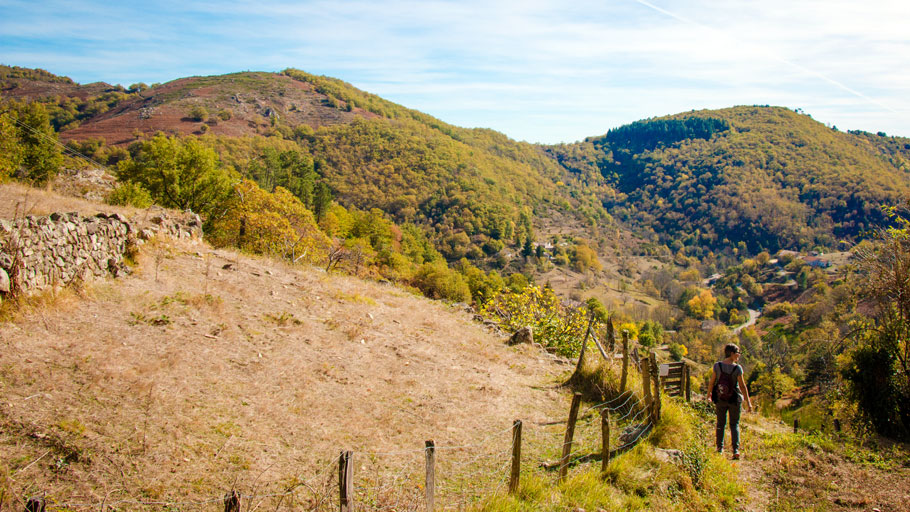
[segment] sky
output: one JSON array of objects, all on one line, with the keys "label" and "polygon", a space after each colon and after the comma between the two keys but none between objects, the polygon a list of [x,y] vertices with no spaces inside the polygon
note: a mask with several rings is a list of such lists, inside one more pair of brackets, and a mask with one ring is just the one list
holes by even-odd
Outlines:
[{"label": "sky", "polygon": [[820,122],[839,127],[910,137],[910,2],[875,0],[570,0],[460,0],[198,1],[0,0],[0,64],[42,68],[84,83],[98,81],[123,84],[164,82],[182,77],[245,71],[278,71],[290,67],[342,79],[359,88],[460,126],[493,128],[521,141],[555,143],[579,140],[637,120],[692,110],[756,104],[799,108]]}]

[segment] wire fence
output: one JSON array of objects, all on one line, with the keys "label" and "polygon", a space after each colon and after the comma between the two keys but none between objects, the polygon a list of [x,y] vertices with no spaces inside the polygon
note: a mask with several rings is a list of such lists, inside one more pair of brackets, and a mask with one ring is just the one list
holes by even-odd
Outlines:
[{"label": "wire fence", "polygon": [[[118,493],[95,499],[58,500],[52,497],[43,498],[43,508],[34,510],[72,511],[93,510],[229,510],[243,511],[288,509],[314,511],[338,510],[339,460],[333,454],[305,478],[299,476],[280,482],[254,483],[242,490],[186,500],[142,499]],[[436,510],[463,510],[492,495],[501,494],[509,486],[515,424],[481,433],[476,443],[434,446],[436,460],[433,470],[436,479],[435,496]],[[426,458],[428,447],[383,452],[363,451],[354,453],[354,500],[359,510],[394,511],[426,510]],[[527,455],[522,457],[521,470],[524,474],[540,470],[546,457],[562,451],[565,424],[535,425],[525,422],[523,446]],[[638,398],[629,397],[590,406],[588,410],[624,411],[611,420],[618,426],[632,426],[635,435],[618,446],[617,451],[634,445],[647,435],[652,427],[650,423],[638,423],[646,409],[627,406]],[[590,460],[602,444],[593,427],[594,419],[583,420],[567,464],[572,467]],[[227,508],[232,499],[236,499],[238,509]],[[32,510],[26,502],[26,510]]]},{"label": "wire fence", "polygon": [[25,509],[36,512],[47,510],[223,510],[227,512],[245,512],[287,509],[312,511],[335,510],[349,498],[361,510],[389,511],[444,510],[463,510],[485,499],[516,487],[519,476],[559,469],[559,479],[563,479],[569,469],[593,462],[609,460],[636,446],[652,432],[659,417],[660,401],[659,376],[642,360],[642,393],[625,390],[611,398],[588,406],[578,415],[582,395],[575,393],[568,421],[518,422],[506,427],[499,426],[473,434],[477,442],[445,444],[427,441],[426,446],[389,451],[362,450],[328,455],[310,461],[307,477],[302,474],[279,481],[260,481],[268,467],[251,484],[226,490],[221,494],[187,500],[141,499],[121,492],[109,494],[103,498],[59,500],[51,497],[24,502]]}]

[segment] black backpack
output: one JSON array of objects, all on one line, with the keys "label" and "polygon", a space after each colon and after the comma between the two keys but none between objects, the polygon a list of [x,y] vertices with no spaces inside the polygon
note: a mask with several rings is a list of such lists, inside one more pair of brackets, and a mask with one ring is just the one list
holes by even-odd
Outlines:
[{"label": "black backpack", "polygon": [[714,400],[728,402],[732,400],[736,397],[736,393],[737,385],[733,377],[736,367],[729,373],[724,371],[722,363],[716,363],[720,370],[720,374],[714,388]]}]

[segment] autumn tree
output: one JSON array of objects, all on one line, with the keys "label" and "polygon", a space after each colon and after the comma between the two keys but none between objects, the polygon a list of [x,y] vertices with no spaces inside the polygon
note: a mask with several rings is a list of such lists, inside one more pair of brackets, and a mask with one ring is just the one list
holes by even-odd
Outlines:
[{"label": "autumn tree", "polygon": [[163,206],[191,211],[207,216],[230,194],[232,177],[230,172],[221,167],[216,153],[195,138],[180,139],[159,134],[150,140],[134,143],[130,148],[132,159],[120,162],[117,172],[120,181],[137,183],[150,193],[155,202]]},{"label": "autumn tree", "polygon": [[714,317],[714,309],[717,303],[717,299],[713,295],[709,289],[700,289],[694,297],[690,298],[685,304],[687,312],[693,316],[700,319],[710,319]]},{"label": "autumn tree", "polygon": [[882,232],[877,243],[863,245],[857,249],[859,297],[874,308],[865,328],[855,330],[858,345],[841,371],[850,384],[849,388],[862,413],[881,434],[910,439],[910,220],[892,207],[886,211],[894,223],[893,227]]},{"label": "autumn tree", "polygon": [[280,257],[295,262],[323,264],[331,244],[328,238],[318,227],[312,213],[290,192],[280,187],[271,193],[263,190],[253,181],[245,180],[235,184],[223,206],[223,212],[212,219],[208,237],[212,244],[218,246],[233,246],[249,252]]},{"label": "autumn tree", "polygon": [[19,142],[17,129],[9,114],[3,112],[0,116],[0,182],[2,182],[18,170],[22,159],[22,148]]},{"label": "autumn tree", "polygon": [[24,171],[24,176],[27,180],[39,185],[44,184],[51,180],[58,172],[63,163],[63,159],[56,134],[53,129],[46,109],[42,103],[32,102],[18,107],[17,111],[13,111],[11,119],[18,129],[18,134],[21,150],[21,166]]}]

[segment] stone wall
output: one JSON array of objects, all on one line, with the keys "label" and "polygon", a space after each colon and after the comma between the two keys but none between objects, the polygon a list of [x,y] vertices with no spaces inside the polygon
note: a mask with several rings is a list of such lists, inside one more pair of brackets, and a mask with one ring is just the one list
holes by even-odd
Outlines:
[{"label": "stone wall", "polygon": [[0,295],[23,292],[30,292],[68,284],[74,281],[109,275],[117,276],[129,272],[129,267],[123,263],[127,252],[136,250],[144,241],[156,236],[175,238],[193,238],[201,236],[201,222],[198,216],[191,214],[176,215],[160,210],[146,214],[142,219],[129,220],[119,214],[98,214],[89,218],[75,213],[55,213],[45,217],[30,216],[13,221],[0,219]]}]

